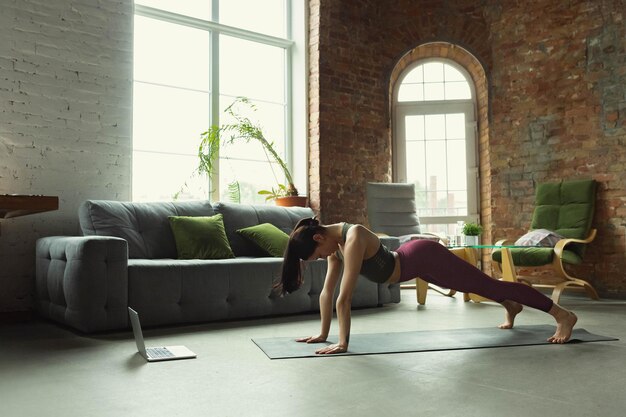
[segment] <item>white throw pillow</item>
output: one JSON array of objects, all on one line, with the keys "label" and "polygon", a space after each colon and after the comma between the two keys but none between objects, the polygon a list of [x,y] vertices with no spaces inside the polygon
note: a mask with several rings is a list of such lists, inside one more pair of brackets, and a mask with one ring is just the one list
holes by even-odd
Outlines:
[{"label": "white throw pillow", "polygon": [[533,246],[550,247],[554,247],[558,241],[565,238],[557,233],[546,229],[538,229],[530,231],[518,239],[515,243],[516,246]]}]

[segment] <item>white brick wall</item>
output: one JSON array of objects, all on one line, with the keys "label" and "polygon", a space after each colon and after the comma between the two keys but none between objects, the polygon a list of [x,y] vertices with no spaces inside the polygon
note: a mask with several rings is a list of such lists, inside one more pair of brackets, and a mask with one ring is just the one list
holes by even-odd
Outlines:
[{"label": "white brick wall", "polygon": [[34,280],[34,247],[36,239],[43,236],[78,234],[77,207],[88,198],[129,200],[131,179],[132,43],[132,0],[0,0],[0,194],[38,194],[59,196],[59,211],[2,220],[0,226],[0,312],[28,310],[31,306]]}]

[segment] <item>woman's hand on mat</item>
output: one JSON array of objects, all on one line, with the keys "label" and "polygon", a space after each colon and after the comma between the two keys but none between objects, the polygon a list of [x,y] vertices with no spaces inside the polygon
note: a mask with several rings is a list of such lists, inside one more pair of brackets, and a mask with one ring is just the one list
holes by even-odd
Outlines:
[{"label": "woman's hand on mat", "polygon": [[316,354],[330,354],[343,353],[347,351],[347,345],[343,345],[338,343],[339,344],[332,344],[323,348],[316,350]]},{"label": "woman's hand on mat", "polygon": [[310,343],[321,343],[326,341],[327,340],[326,336],[319,335],[317,336],[305,337],[296,339],[297,342]]}]

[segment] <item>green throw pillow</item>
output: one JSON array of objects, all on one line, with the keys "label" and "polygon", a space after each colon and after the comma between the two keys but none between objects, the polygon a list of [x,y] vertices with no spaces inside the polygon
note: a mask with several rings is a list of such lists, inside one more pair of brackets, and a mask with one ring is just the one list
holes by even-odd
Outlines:
[{"label": "green throw pillow", "polygon": [[222,214],[218,214],[210,217],[200,216],[195,217],[187,216],[170,216],[168,217],[175,240],[179,259],[217,259],[234,258],[235,256],[229,244],[224,227]]},{"label": "green throw pillow", "polygon": [[269,223],[261,224],[237,230],[236,232],[254,243],[271,256],[276,257],[282,257],[288,244],[289,237],[286,233]]}]

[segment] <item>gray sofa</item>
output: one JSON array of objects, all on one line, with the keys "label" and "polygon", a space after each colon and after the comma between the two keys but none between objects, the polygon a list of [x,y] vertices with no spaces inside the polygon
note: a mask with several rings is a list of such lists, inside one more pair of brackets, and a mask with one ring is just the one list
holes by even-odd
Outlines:
[{"label": "gray sofa", "polygon": [[[79,221],[83,236],[70,237],[58,236],[38,239],[36,247],[36,308],[42,316],[87,333],[125,328],[129,327],[127,305],[137,309],[145,326],[164,325],[292,314],[319,310],[319,297],[326,270],[326,261],[320,260],[307,263],[303,288],[284,297],[277,297],[272,291],[272,284],[280,271],[282,258],[266,257],[254,244],[235,233],[237,229],[268,222],[289,233],[300,218],[313,216],[312,209],[224,203],[211,204],[207,201],[143,203],[89,200],[79,207]],[[168,220],[168,216],[209,216],[222,213],[227,236],[236,258],[213,260],[179,260],[173,235]],[[378,285],[360,278],[353,299],[353,307],[375,307],[387,303],[400,301],[399,286]],[[394,250],[398,244],[397,240],[391,239],[384,243]]]}]

